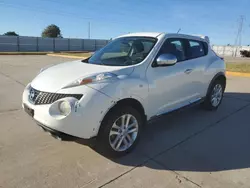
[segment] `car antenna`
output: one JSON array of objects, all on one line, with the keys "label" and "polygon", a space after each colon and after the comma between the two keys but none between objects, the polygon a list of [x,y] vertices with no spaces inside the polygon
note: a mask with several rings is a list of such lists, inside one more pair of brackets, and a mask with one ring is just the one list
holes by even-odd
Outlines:
[{"label": "car antenna", "polygon": [[177,34],[181,31],[181,28],[179,28],[179,31],[178,29]]}]

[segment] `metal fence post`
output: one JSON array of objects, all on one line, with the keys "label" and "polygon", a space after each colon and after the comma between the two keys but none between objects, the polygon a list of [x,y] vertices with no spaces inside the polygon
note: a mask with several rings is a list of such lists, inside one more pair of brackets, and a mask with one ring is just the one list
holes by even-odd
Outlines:
[{"label": "metal fence post", "polygon": [[39,38],[37,36],[36,38],[36,49],[38,53],[39,49],[39,45],[38,42]]},{"label": "metal fence post", "polygon": [[81,48],[83,52],[84,50],[84,39],[82,39],[82,48]]},{"label": "metal fence post", "polygon": [[17,50],[19,53],[20,49],[20,40],[18,35],[17,37]]},{"label": "metal fence post", "polygon": [[53,52],[55,52],[55,38],[53,38]]},{"label": "metal fence post", "polygon": [[70,39],[68,39],[68,51],[70,51]]}]

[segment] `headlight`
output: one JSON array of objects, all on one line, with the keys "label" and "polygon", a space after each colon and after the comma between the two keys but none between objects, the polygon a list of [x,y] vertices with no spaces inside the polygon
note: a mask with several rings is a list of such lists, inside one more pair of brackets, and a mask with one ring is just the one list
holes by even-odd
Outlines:
[{"label": "headlight", "polygon": [[58,107],[61,115],[67,116],[71,111],[71,106],[70,102],[66,101],[61,101],[60,103],[59,101]]},{"label": "headlight", "polygon": [[103,82],[109,80],[109,81],[111,80],[115,80],[117,79],[117,75],[116,75],[112,73],[101,73],[88,77],[80,78],[71,83],[64,87],[65,88],[75,87],[77,86],[84,85],[92,83]]}]

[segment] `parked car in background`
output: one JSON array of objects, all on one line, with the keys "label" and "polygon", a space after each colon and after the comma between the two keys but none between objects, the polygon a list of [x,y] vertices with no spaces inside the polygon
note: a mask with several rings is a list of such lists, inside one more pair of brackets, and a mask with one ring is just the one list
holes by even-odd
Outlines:
[{"label": "parked car in background", "polygon": [[134,33],[115,38],[103,48],[95,53],[88,59],[59,64],[42,70],[36,77],[25,89],[23,95],[23,108],[42,128],[58,138],[63,138],[71,136],[87,139],[97,137],[98,144],[107,152],[114,156],[121,156],[131,151],[137,144],[144,125],[148,121],[191,104],[200,103],[208,110],[216,110],[221,103],[226,85],[225,64],[210,48],[207,38],[180,34],[154,33]]}]

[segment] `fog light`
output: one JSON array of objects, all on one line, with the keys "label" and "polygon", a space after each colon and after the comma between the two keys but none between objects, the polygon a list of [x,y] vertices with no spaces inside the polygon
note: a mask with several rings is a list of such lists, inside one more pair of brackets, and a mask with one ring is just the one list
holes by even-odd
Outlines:
[{"label": "fog light", "polygon": [[67,116],[71,111],[71,106],[70,102],[67,101],[63,101],[59,103],[58,106],[59,110],[61,115]]}]

